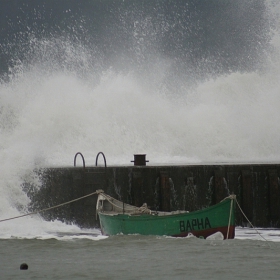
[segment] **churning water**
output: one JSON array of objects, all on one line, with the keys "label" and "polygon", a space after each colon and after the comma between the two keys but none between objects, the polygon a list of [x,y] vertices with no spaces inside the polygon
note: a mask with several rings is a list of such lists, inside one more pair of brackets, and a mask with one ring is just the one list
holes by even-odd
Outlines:
[{"label": "churning water", "polygon": [[[66,232],[61,239],[16,239],[0,240],[1,266],[1,279],[225,279],[279,279],[279,242],[262,241],[252,232],[239,229],[240,239],[219,241],[213,241],[194,238],[173,238],[146,236],[116,236],[94,241],[88,236],[79,234],[68,239]],[[265,236],[273,240],[274,233],[263,232]],[[20,270],[20,264],[25,263],[29,266],[27,270]]]},{"label": "churning water", "polygon": [[[278,14],[280,7],[277,1],[241,1],[172,1],[150,1],[148,5],[141,1],[112,1],[110,5],[98,0],[86,2],[66,1],[57,5],[50,0],[36,5],[30,1],[14,6],[4,1],[1,10],[2,25],[0,47],[1,52],[0,101],[0,156],[2,160],[0,182],[0,219],[16,216],[27,211],[29,200],[21,187],[23,180],[29,180],[40,189],[40,180],[31,172],[35,168],[50,166],[71,166],[76,152],[82,152],[88,165],[93,165],[96,154],[100,151],[105,153],[108,164],[130,164],[133,154],[145,153],[151,164],[265,162],[279,162],[280,84],[280,44]],[[103,240],[98,231],[84,231],[74,225],[66,225],[58,221],[47,222],[38,217],[26,217],[21,219],[0,223],[2,275],[7,279],[24,278],[17,270],[21,262],[30,262],[29,278],[87,278],[103,271],[101,279],[116,278],[175,278],[180,279],[209,277],[209,271],[216,271],[212,279],[218,279],[231,272],[241,278],[274,279],[279,270],[274,262],[278,244],[269,246],[259,241],[243,240],[226,241],[215,244],[199,240],[193,241],[146,237],[116,237]],[[277,233],[273,241],[280,239]]]}]

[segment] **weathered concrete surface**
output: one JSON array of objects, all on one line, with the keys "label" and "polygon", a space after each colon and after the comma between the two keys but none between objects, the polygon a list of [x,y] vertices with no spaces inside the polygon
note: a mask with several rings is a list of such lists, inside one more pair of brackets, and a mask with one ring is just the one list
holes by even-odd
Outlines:
[{"label": "weathered concrete surface", "polygon": [[[38,191],[33,191],[31,183],[24,182],[24,189],[31,198],[30,210],[38,210],[72,200],[93,192],[98,189],[102,189],[108,194],[125,202],[140,206],[145,202],[153,209],[164,210],[197,210],[220,201],[230,193],[236,193],[238,201],[247,217],[255,226],[266,227],[280,227],[280,188],[279,184],[280,164],[245,164],[241,165],[201,165],[179,166],[136,166],[92,167],[82,168],[78,167],[68,168],[48,168],[33,171],[39,176],[43,187]],[[42,216],[47,220],[58,219],[70,223],[75,223],[82,227],[99,227],[95,212],[96,196],[92,196],[84,199],[47,212],[43,212]],[[237,225],[247,225],[246,220],[237,208]]]}]

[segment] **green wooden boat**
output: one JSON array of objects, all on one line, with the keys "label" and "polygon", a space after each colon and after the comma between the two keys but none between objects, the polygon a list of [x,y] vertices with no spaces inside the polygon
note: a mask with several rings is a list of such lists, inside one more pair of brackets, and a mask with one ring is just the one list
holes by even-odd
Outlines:
[{"label": "green wooden boat", "polygon": [[185,237],[191,234],[197,237],[206,238],[218,232],[222,233],[224,239],[233,239],[235,235],[235,200],[236,196],[232,195],[226,198],[217,204],[201,210],[192,212],[184,211],[163,212],[153,211],[147,208],[145,204],[140,207],[133,206],[122,202],[100,191],[98,197],[96,208],[99,217],[102,234],[106,235],[129,234],[152,235],[180,237]]}]

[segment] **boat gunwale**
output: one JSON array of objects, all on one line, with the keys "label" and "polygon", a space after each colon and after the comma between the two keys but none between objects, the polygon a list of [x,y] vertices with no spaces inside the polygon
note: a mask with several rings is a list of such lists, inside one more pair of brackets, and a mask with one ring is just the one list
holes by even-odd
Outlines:
[{"label": "boat gunwale", "polygon": [[[199,210],[189,212],[184,210],[176,210],[179,211],[186,211],[182,213],[173,213],[177,211],[168,212],[158,211],[151,210],[151,213],[125,213],[110,211],[102,211],[98,210],[98,214],[101,214],[105,216],[109,216],[114,217],[112,216],[126,217],[126,218],[131,217],[145,217],[155,219],[173,217],[171,218],[178,217],[182,217],[189,216],[197,214],[202,214],[205,212],[207,212],[215,210],[215,208],[218,208],[222,206],[222,204],[230,203],[232,202],[230,201],[235,199],[235,197],[229,196],[216,204]],[[167,214],[158,215],[158,213],[165,213]],[[118,201],[117,199],[114,200]]]}]

